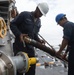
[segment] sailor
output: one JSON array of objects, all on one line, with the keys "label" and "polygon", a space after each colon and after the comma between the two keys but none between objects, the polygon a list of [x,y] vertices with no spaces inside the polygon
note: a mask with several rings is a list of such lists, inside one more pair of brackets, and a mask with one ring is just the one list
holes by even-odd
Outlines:
[{"label": "sailor", "polygon": [[66,16],[66,14],[61,13],[57,15],[55,19],[58,25],[62,26],[63,28],[63,38],[59,51],[57,53],[58,55],[61,54],[65,47],[67,47],[67,51],[64,53],[67,53],[63,55],[67,56],[66,55],[69,50],[68,61],[68,75],[74,75],[74,23],[69,21],[68,20]]},{"label": "sailor", "polygon": [[[29,57],[35,57],[35,54],[33,46],[29,45],[25,42],[24,43],[23,37],[30,37],[30,38],[35,40],[41,43],[43,43],[45,42],[38,37],[38,33],[40,29],[41,25],[41,23],[40,16],[41,18],[44,14],[44,17],[47,13],[49,9],[48,4],[45,2],[41,2],[43,3],[39,3],[36,8],[36,10],[31,12],[27,11],[22,12],[11,22],[10,27],[15,36],[15,42],[13,44],[13,48],[14,54],[15,56],[18,52],[22,51],[27,53]],[[26,75],[35,75],[35,65],[31,65],[31,66],[28,72],[24,74]],[[17,75],[23,75],[23,74],[17,73]]]}]

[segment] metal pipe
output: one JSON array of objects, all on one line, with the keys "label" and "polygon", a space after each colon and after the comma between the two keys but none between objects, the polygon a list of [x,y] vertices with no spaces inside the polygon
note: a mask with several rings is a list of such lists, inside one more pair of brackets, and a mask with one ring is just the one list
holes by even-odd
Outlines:
[{"label": "metal pipe", "polygon": [[24,41],[29,44],[34,46],[34,47],[38,48],[43,51],[49,53],[51,56],[56,57],[61,60],[67,62],[69,61],[65,58],[65,60],[64,58],[63,60],[62,55],[58,55],[56,54],[56,50],[51,49],[51,48],[41,44],[41,43],[38,42],[32,39],[24,37]]},{"label": "metal pipe", "polygon": [[[15,64],[17,70],[18,69],[22,69],[23,65],[24,67],[25,62],[23,60],[22,56],[14,56],[16,57],[11,57],[11,58]],[[19,66],[18,67],[18,65],[19,65]]]},{"label": "metal pipe", "polygon": [[19,52],[16,56],[12,57],[9,56],[2,52],[0,52],[0,75],[16,75],[16,71],[18,70],[18,72],[22,73],[26,73],[29,69],[31,66],[29,65],[36,64],[37,61],[38,63],[38,58],[32,58],[34,57],[30,58],[29,58],[27,54],[23,52]]}]

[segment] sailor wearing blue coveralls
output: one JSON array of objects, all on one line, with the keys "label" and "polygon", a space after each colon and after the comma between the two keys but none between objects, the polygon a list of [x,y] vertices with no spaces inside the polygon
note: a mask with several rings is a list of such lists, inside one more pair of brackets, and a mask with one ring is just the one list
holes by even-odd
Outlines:
[{"label": "sailor wearing blue coveralls", "polygon": [[[67,18],[65,14],[61,13],[62,14],[58,14],[56,17],[56,22],[61,26],[64,28],[63,31],[64,32],[63,35],[64,33],[63,38],[60,49],[59,50],[57,53],[57,54],[61,54],[61,53],[67,45],[68,52],[69,50],[68,63],[68,75],[74,75],[74,23],[67,20]],[[66,55],[65,53],[64,55]]]},{"label": "sailor wearing blue coveralls", "polygon": [[[15,41],[13,45],[13,47],[14,55],[15,55],[20,51],[22,51],[27,53],[29,57],[35,57],[35,54],[33,46],[29,45],[28,45],[26,42],[24,47],[23,42],[23,37],[30,37],[30,38],[35,40],[41,43],[43,42],[43,41],[39,39],[38,35],[39,29],[40,31],[41,23],[40,18],[42,15],[46,15],[49,9],[48,5],[46,4],[48,3],[42,2],[44,3],[39,3],[38,6],[37,6],[35,11],[31,12],[25,11],[21,13],[11,22],[10,27],[12,31],[15,36]],[[28,72],[24,74],[27,75],[35,75],[35,65],[32,65]],[[17,75],[24,75],[22,74],[17,72]]]}]

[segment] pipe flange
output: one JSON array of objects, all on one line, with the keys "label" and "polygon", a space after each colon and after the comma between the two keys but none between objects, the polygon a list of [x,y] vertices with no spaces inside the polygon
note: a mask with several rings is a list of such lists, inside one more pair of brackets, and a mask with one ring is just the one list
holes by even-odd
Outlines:
[{"label": "pipe flange", "polygon": [[29,69],[30,68],[29,59],[28,55],[24,52],[19,52],[17,55],[17,56],[20,55],[23,57],[24,63],[24,67],[23,68],[18,70],[20,73],[26,73]]},{"label": "pipe flange", "polygon": [[0,51],[0,59],[4,62],[6,71],[8,72],[6,72],[7,74],[5,75],[16,75],[16,68],[12,60],[9,56],[4,53]]}]

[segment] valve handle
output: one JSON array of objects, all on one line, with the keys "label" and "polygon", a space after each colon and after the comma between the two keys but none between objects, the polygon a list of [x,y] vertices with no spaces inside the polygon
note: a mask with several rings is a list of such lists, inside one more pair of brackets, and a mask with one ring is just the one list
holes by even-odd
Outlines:
[{"label": "valve handle", "polygon": [[7,28],[5,20],[1,17],[0,18],[0,38],[4,38],[6,36],[7,32]]}]

